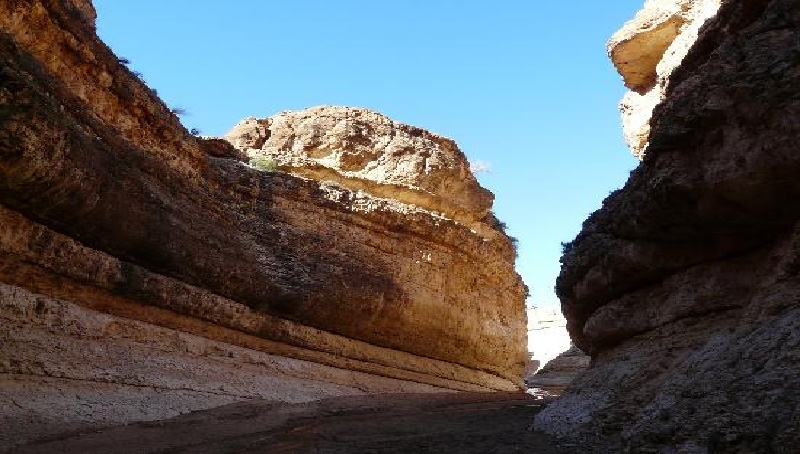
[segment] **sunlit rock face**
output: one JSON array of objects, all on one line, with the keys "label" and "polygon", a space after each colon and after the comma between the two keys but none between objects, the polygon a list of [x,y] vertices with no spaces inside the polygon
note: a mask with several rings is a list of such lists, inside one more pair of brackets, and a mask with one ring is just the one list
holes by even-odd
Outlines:
[{"label": "sunlit rock face", "polygon": [[697,38],[700,29],[708,19],[714,16],[719,8],[720,0],[648,0],[642,10],[638,12],[635,18],[624,25],[609,41],[607,45],[610,58],[622,77],[626,87],[630,89],[620,104],[625,139],[633,154],[640,159],[645,155],[650,132],[650,121],[654,107],[663,100],[672,72],[678,67]]},{"label": "sunlit rock face", "polygon": [[367,109],[335,106],[321,106],[298,111],[284,112],[266,119],[245,118],[224,137],[236,147],[245,151],[253,158],[266,157],[273,159],[281,170],[319,180],[330,180],[353,190],[361,190],[437,212],[468,225],[475,224],[479,230],[483,230],[478,221],[484,219],[492,205],[493,195],[480,186],[470,171],[467,159],[452,140],[416,127],[396,122],[381,114]]},{"label": "sunlit rock face", "polygon": [[275,117],[264,127],[272,135],[256,147],[261,129],[249,132],[255,152],[274,156],[283,172],[260,171],[248,165],[246,152],[218,139],[202,139],[190,135],[167,106],[96,37],[90,3],[82,0],[0,1],[0,159],[0,428],[0,449],[41,436],[129,421],[158,419],[239,400],[261,398],[300,402],[327,396],[381,392],[520,390],[526,350],[525,287],[515,270],[513,245],[489,212],[493,196],[477,184],[453,141],[362,109],[321,108]]},{"label": "sunlit rock face", "polygon": [[[575,381],[563,397],[537,416],[536,427],[576,439],[599,437],[623,452],[793,452],[800,443],[800,388],[800,232],[800,152],[800,100],[796,94],[800,81],[800,4],[797,0],[723,1],[717,13],[702,26],[684,56],[666,76],[664,92],[652,115],[646,153],[624,188],[611,194],[589,219],[562,259],[563,267],[556,287],[575,345],[593,356],[592,367]],[[670,11],[675,2],[647,2],[648,10],[661,3]],[[642,78],[629,82],[633,88],[648,87]]]}]

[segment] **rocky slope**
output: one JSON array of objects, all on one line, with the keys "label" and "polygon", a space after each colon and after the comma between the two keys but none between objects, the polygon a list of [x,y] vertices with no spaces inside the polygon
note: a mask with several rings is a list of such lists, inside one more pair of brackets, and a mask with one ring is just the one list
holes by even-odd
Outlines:
[{"label": "rocky slope", "polygon": [[[187,411],[255,397],[300,402],[327,396],[391,391],[474,390],[515,390],[520,387],[525,358],[524,285],[513,269],[514,249],[489,212],[492,196],[477,185],[454,142],[361,109],[317,109],[278,117],[289,119],[258,152],[280,157],[281,172],[262,172],[246,165],[244,153],[223,141],[191,137],[168,107],[95,36],[92,4],[82,0],[13,0],[0,3],[0,337],[0,445],[23,442],[54,431],[169,417]],[[341,135],[314,149],[312,133]],[[299,147],[277,143],[282,136]]]},{"label": "rocky slope", "polygon": [[[684,57],[668,63],[675,68],[661,73],[658,68],[670,54],[646,39],[637,47],[636,33],[653,29],[638,20],[653,16],[645,11],[621,33],[632,33],[625,51],[617,49],[620,39],[612,40],[611,55],[630,87],[640,90],[661,82],[664,92],[649,121],[646,153],[624,188],[608,196],[601,209],[591,216],[562,259],[558,290],[571,334],[578,347],[594,355],[592,368],[575,382],[567,394],[537,417],[538,428],[571,437],[602,437],[628,452],[795,452],[800,442],[800,271],[800,155],[797,148],[800,138],[800,4],[797,0],[723,1],[717,14],[700,28]],[[648,55],[648,69],[657,61],[656,74],[641,78],[619,61],[621,53]],[[646,6],[679,4],[689,8],[701,7],[705,2],[650,2]],[[683,38],[678,34],[668,49]]]},{"label": "rocky slope", "polygon": [[580,376],[590,365],[591,358],[575,346],[571,346],[569,349],[561,353],[549,361],[539,370],[525,377],[526,385],[532,388],[537,388],[553,394],[560,394],[564,392],[570,384]]}]

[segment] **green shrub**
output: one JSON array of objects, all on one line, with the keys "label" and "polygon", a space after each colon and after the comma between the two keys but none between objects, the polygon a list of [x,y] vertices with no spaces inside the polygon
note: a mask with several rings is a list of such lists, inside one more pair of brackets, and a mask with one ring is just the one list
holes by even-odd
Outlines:
[{"label": "green shrub", "polygon": [[499,230],[505,233],[508,228],[506,224],[498,219],[495,214],[493,210],[490,210],[487,214],[484,219],[488,224],[497,230]]},{"label": "green shrub", "polygon": [[269,157],[255,157],[250,160],[250,166],[258,170],[266,172],[272,172],[276,171],[278,167],[277,162],[273,159]]}]

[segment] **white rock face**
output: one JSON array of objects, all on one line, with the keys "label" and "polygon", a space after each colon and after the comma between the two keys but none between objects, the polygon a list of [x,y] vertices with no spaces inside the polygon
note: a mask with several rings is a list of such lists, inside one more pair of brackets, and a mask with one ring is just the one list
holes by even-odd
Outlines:
[{"label": "white rock face", "polygon": [[552,359],[570,348],[570,339],[566,329],[566,321],[558,308],[532,308],[527,311],[528,321],[528,350],[531,363],[539,362],[535,368],[527,368],[526,376],[534,373]]}]

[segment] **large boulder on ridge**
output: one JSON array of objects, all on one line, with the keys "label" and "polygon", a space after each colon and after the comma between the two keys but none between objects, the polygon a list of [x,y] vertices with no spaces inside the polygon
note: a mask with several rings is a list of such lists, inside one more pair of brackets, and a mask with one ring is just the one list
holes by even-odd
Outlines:
[{"label": "large boulder on ridge", "polygon": [[354,190],[361,190],[442,213],[449,217],[470,224],[485,217],[492,205],[493,195],[480,186],[470,170],[469,163],[454,141],[420,128],[396,122],[381,114],[367,109],[335,106],[321,106],[298,111],[283,112],[265,119],[245,118],[224,137],[233,145],[247,152],[252,158],[267,157],[274,160],[280,169],[318,180],[331,180]]}]

